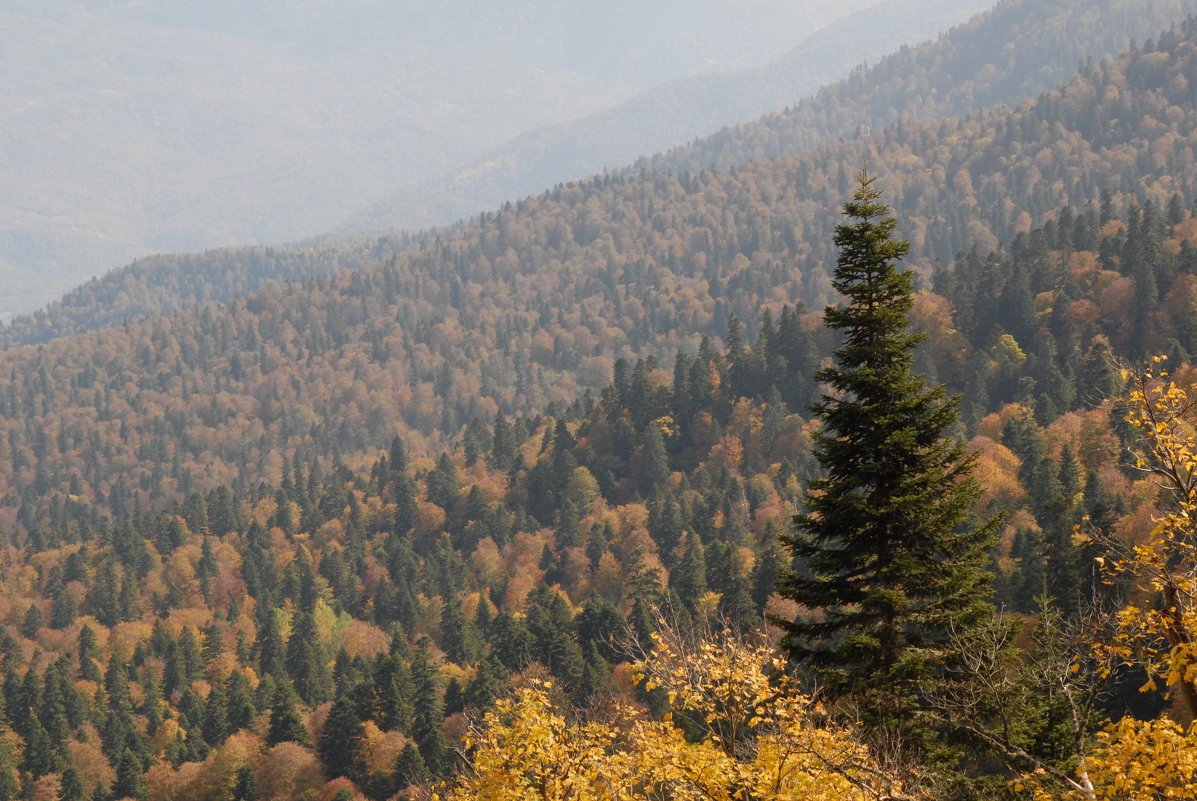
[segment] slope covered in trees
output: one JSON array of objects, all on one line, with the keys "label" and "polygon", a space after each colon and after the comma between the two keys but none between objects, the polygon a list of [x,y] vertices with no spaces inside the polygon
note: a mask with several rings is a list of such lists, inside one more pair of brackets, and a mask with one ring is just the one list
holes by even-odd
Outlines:
[{"label": "slope covered in trees", "polygon": [[[1085,59],[1112,56],[1130,38],[1147,39],[1185,12],[1197,10],[1189,0],[1155,0],[1135,5],[1133,14],[1124,3],[1024,0],[1000,4],[994,11],[954,30],[939,41],[904,50],[828,89],[789,112],[719,134],[647,163],[657,170],[696,173],[714,164],[729,166],[749,160],[797,153],[809,146],[839,138],[851,138],[867,129],[880,131],[896,119],[930,119],[966,113],[996,103],[1015,104],[1062,81]],[[0,331],[0,345],[29,344],[217,300],[227,300],[253,291],[260,283],[260,251],[214,251],[200,256],[156,257],[90,282],[41,314],[17,318],[10,330]],[[377,243],[362,243],[345,251],[338,248],[299,252],[274,249],[266,258],[288,262],[287,268],[271,270],[271,277],[299,278],[359,265],[356,250],[370,251]],[[848,189],[846,185],[818,199],[825,209],[834,208]],[[803,224],[791,236],[813,242],[829,230],[807,232]],[[980,234],[987,248],[1006,236],[1004,229]],[[845,153],[848,173],[860,166],[861,153]],[[943,263],[956,252],[949,244],[934,255]],[[976,231],[955,237],[956,247],[969,245]],[[539,268],[546,264],[523,252],[520,257]],[[175,280],[174,275],[185,269],[186,279]],[[448,238],[450,231],[428,233]],[[1089,198],[1071,198],[1077,204]]]},{"label": "slope covered in trees", "polygon": [[32,310],[88,278],[142,254],[238,244],[270,244],[320,233],[376,198],[461,165],[523,132],[597,112],[667,80],[765,64],[829,21],[880,0],[848,0],[835,4],[802,0],[709,0],[700,5],[672,0],[616,7],[610,2],[524,2],[519,5],[479,0],[395,4],[347,0],[334,8],[321,0],[144,4],[125,0],[9,0],[0,39],[0,69],[11,77],[0,90],[7,113],[0,124],[7,155],[0,167],[0,316]]},{"label": "slope covered in trees", "polygon": [[848,79],[827,87],[789,109],[733,128],[643,161],[647,167],[677,171],[727,167],[793,153],[836,138],[850,138],[900,122],[962,116],[999,104],[1016,105],[1068,79],[1080,64],[1112,58],[1134,42],[1151,38],[1171,23],[1197,11],[1197,6],[1188,0],[1151,0],[1127,4],[1113,0],[1067,0],[1060,2],[1009,0],[957,27],[937,41],[903,49],[872,66],[858,67]]},{"label": "slope covered in trees", "polygon": [[271,248],[252,247],[211,249],[201,254],[153,256],[141,259],[76,288],[41,311],[16,317],[0,331],[0,348],[39,343],[92,330],[112,327],[197,306],[226,302],[258,292],[271,282],[293,283],[378,262],[420,241],[420,236],[396,235],[330,245],[319,243]]},{"label": "slope covered in trees", "polygon": [[[682,626],[715,617],[751,627],[766,610],[788,617],[797,611],[771,594],[782,558],[778,544],[817,466],[809,454],[812,423],[803,411],[817,390],[809,371],[831,344],[790,307],[749,340],[733,317],[724,350],[704,341],[693,356],[681,352],[668,372],[651,358],[619,363],[597,399],[532,415],[473,420],[458,449],[414,459],[400,441],[377,441],[359,470],[309,456],[286,461],[276,482],[261,473],[237,489],[219,485],[153,514],[121,490],[108,499],[112,514],[81,496],[52,505],[21,541],[0,550],[0,624],[5,719],[0,745],[0,792],[11,798],[19,788],[80,799],[102,793],[141,799],[284,799],[342,790],[379,799],[454,768],[453,744],[513,681],[551,681],[558,701],[582,710],[616,695],[654,715],[672,701],[636,689],[624,663],[631,632],[646,643],[655,627],[650,605],[673,610]],[[975,428],[984,493],[973,512],[979,520],[1003,510],[1011,516],[992,555],[1004,607],[1029,609],[1048,575],[1062,607],[1073,601],[1068,588],[1092,579],[1070,523],[1084,513],[1103,529],[1133,538],[1149,528],[1152,511],[1167,500],[1148,482],[1133,482],[1118,466],[1119,443],[1132,441],[1112,405],[1074,393],[1075,405],[1050,420],[1042,408],[999,401]],[[1064,708],[1047,703],[1014,732],[1015,744],[1037,759],[1070,771]],[[938,360],[945,330],[964,330],[940,295],[918,297],[914,313]],[[1028,235],[1053,260],[1069,242],[1055,225]],[[1182,210],[1160,252],[1178,252],[1194,218]],[[1026,255],[1014,247],[993,268],[1008,275]],[[543,695],[523,710],[550,715],[528,724],[556,725]],[[979,758],[966,768],[1003,778],[1001,763]],[[1097,242],[1120,241],[1122,222],[1111,219]],[[747,770],[770,752],[735,750]],[[1000,342],[1009,332],[999,319],[985,335]],[[1107,707],[1118,715],[1139,681]],[[670,752],[683,766],[702,752]]]},{"label": "slope covered in trees", "polygon": [[[636,159],[780,109],[845,76],[860,63],[875,61],[905,44],[916,45],[993,6],[992,0],[890,0],[871,4],[818,30],[779,60],[767,66],[714,75],[702,75],[667,83],[600,113],[523,134],[456,170],[403,190],[362,210],[338,229],[343,231],[380,230],[394,226],[412,227],[447,223],[554,185],[632,163]],[[1156,23],[1143,28],[1153,34],[1168,19],[1160,15]]]},{"label": "slope covered in trees", "polygon": [[[912,243],[912,260],[926,271],[979,241],[985,249],[1071,204],[1097,204],[1107,186],[1115,209],[1139,196],[1161,208],[1193,192],[1197,108],[1188,84],[1197,77],[1192,22],[1106,65],[1091,65],[1066,86],[1020,108],[938,123],[908,124],[774,161],[693,175],[652,173],[597,178],[507,206],[447,240],[344,275],[278,287],[232,302],[0,354],[0,515],[21,516],[74,496],[108,504],[115,493],[156,506],[197,489],[280,480],[282,464],[315,454],[361,466],[363,452],[398,432],[414,450],[432,452],[470,420],[566,403],[604,384],[617,357],[695,351],[702,336],[718,337],[733,313],[754,332],[762,308],[779,320],[786,303],[824,304],[829,298],[830,231],[852,164],[874,164]],[[953,381],[969,364],[945,360],[941,379]],[[791,311],[790,331],[803,327],[799,308]]]}]

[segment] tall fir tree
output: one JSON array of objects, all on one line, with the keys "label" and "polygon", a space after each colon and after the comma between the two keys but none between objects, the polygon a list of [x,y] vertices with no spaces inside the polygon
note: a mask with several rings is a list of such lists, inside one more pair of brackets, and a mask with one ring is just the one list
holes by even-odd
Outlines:
[{"label": "tall fir tree", "polygon": [[896,223],[870,178],[862,172],[854,198],[843,207],[849,221],[837,227],[834,240],[840,251],[833,284],[848,303],[825,310],[825,324],[843,335],[833,364],[815,374],[828,390],[813,410],[824,423],[816,438],[815,455],[826,475],[810,483],[804,513],[795,516],[794,529],[782,538],[796,558],[796,569],[783,573],[778,590],[810,612],[785,623],[788,653],[810,667],[831,696],[850,697],[868,726],[903,730],[917,702],[917,687],[936,672],[937,649],[951,631],[972,627],[992,613],[990,575],[983,569],[998,520],[970,526],[970,512],[981,488],[970,475],[975,457],[946,432],[957,422],[958,398],[948,396],[942,386],[931,387],[913,370],[914,352],[922,337],[908,330],[914,288],[912,272],[896,267],[910,245],[892,238]]},{"label": "tall fir tree", "polygon": [[276,687],[270,711],[269,726],[267,734],[267,744],[272,746],[289,741],[307,745],[307,732],[302,718],[296,708],[296,694],[288,682],[282,680]]},{"label": "tall fir tree", "polygon": [[358,718],[351,699],[341,696],[334,701],[317,743],[318,752],[327,774],[334,778],[342,776],[357,778],[363,769],[364,740],[365,734],[362,724]]}]

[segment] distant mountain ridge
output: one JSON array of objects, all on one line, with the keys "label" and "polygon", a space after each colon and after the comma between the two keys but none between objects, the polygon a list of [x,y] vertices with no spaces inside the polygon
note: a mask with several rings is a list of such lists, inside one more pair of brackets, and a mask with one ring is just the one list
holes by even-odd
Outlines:
[{"label": "distant mountain ridge", "polygon": [[641,159],[636,166],[675,171],[725,167],[798,152],[828,140],[854,137],[867,130],[879,129],[901,120],[929,120],[961,116],[999,104],[1016,105],[1069,79],[1081,63],[1113,58],[1133,42],[1155,37],[1161,29],[1197,11],[1195,0],[1059,0],[1055,2],[1008,0],[954,28],[949,34],[920,47],[904,47],[870,67],[858,67],[847,80],[825,87],[791,108],[727,129],[665,153]]},{"label": "distant mountain ridge", "polygon": [[[1097,205],[1171,207],[1197,195],[1197,23],[1192,19],[1109,62],[1087,64],[1072,80],[1015,109],[998,108],[960,119],[899,123],[863,136],[725,170],[672,173],[647,170],[600,176],[507,205],[444,237],[371,266],[297,284],[274,284],[247,298],[0,352],[0,526],[76,495],[140,499],[147,509],[223,483],[247,491],[258,481],[275,482],[297,457],[362,468],[374,461],[379,445],[399,436],[416,453],[436,453],[471,421],[572,403],[609,382],[617,359],[709,351],[734,314],[752,337],[767,311],[795,336],[811,336],[818,320],[804,311],[836,299],[830,283],[839,202],[850,194],[856,165],[869,164],[912,245],[908,262],[927,275],[976,242],[984,252],[1074,207],[1095,218]],[[1135,292],[1114,270],[1097,264],[1086,276],[1111,283],[1110,305]],[[1040,297],[1021,292],[1033,317]],[[1158,309],[1159,297],[1140,305]]]},{"label": "distant mountain ridge", "polygon": [[[734,128],[640,163],[641,167],[696,172],[708,160],[734,164],[758,154],[789,152],[801,143],[855,135],[865,126],[872,128],[874,106],[882,117],[917,116],[935,109],[970,108],[979,91],[1013,104],[1040,90],[1040,73],[1072,72],[1081,52],[1100,60],[1116,50],[1114,42],[1131,35],[1150,38],[1189,8],[1197,8],[1197,0],[1143,0],[1137,3],[1023,0],[1007,0],[991,12],[980,16],[939,41],[905,49],[829,88],[795,109]],[[19,318],[0,332],[0,344],[6,347],[46,341],[59,336],[238,295],[228,287],[260,287],[230,251],[220,251],[202,256],[163,257],[119,270],[77,290],[39,315]],[[299,278],[334,272],[342,267],[338,249],[318,250],[289,256],[286,249],[273,249],[273,258],[305,265]],[[143,291],[154,280],[149,265],[177,265],[186,262],[188,277],[174,292]],[[881,102],[886,96],[902,102],[901,109],[891,111]],[[990,247],[997,241],[992,231],[984,231],[981,243]],[[1039,24],[1047,25],[1052,36],[1034,34]],[[938,252],[944,261],[955,254],[950,247]],[[900,67],[915,75],[906,86]],[[956,246],[967,247],[970,241],[961,237]],[[1132,6],[1138,13],[1128,18]],[[360,263],[350,259],[343,266]],[[829,199],[832,208],[839,199]]]},{"label": "distant mountain ridge", "polygon": [[842,79],[856,65],[883,57],[903,45],[930,39],[992,5],[992,0],[890,0],[842,18],[812,35],[771,65],[734,72],[699,76],[673,81],[595,115],[525,133],[456,170],[410,187],[358,213],[337,229],[346,232],[443,224],[566,181],[579,179],[606,169],[614,169],[727,126],[747,121],[791,104],[824,85]]},{"label": "distant mountain ridge", "polygon": [[400,2],[297,0],[187,2],[120,0],[14,0],[5,3],[0,36],[0,105],[6,109],[0,129],[0,316],[36,308],[85,280],[145,254],[298,239],[329,229],[346,215],[401,185],[440,173],[528,129],[593,113],[667,80],[703,72],[737,69],[766,62],[824,23],[877,0],[848,0],[834,5],[808,0],[649,0],[635,3],[472,0],[404,0]]}]

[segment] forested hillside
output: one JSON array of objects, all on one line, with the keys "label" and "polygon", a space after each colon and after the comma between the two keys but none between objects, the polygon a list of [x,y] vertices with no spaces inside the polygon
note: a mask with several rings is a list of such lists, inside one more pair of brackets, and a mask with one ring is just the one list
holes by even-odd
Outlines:
[{"label": "forested hillside", "polygon": [[37,344],[87,331],[113,327],[206,304],[223,303],[258,292],[270,283],[297,283],[318,276],[374,264],[421,241],[421,237],[401,234],[334,244],[319,242],[275,248],[248,247],[211,249],[201,254],[159,255],[141,259],[72,290],[44,310],[17,317],[0,330],[0,348]]},{"label": "forested hillside", "polygon": [[152,507],[198,489],[281,479],[281,467],[298,455],[345,459],[359,467],[367,449],[398,432],[415,452],[432,452],[474,417],[533,411],[603,386],[617,357],[694,351],[701,336],[719,337],[733,312],[754,332],[761,312],[803,302],[816,309],[830,299],[827,266],[831,261],[830,231],[853,164],[869,163],[878,172],[913,243],[912,260],[926,271],[979,242],[983,252],[1070,204],[1083,208],[1110,192],[1115,209],[1141,197],[1162,209],[1174,194],[1193,197],[1195,106],[1188,85],[1197,75],[1190,23],[1106,65],[1091,65],[1070,83],[1014,111],[997,111],[941,123],[901,124],[859,139],[722,172],[605,176],[506,206],[450,239],[344,275],[268,289],[247,299],[6,352],[0,358],[0,470],[7,514],[71,494],[102,502],[122,487]]},{"label": "forested hillside", "polygon": [[[1131,38],[1146,39],[1197,6],[1181,0],[1152,0],[1132,6],[1111,2],[1021,0],[1002,4],[937,41],[904,50],[801,103],[796,109],[721,133],[647,162],[655,170],[696,173],[714,164],[729,166],[749,160],[796,154],[806,147],[838,138],[852,138],[865,130],[882,131],[895,120],[931,119],[964,114],[997,103],[1016,104],[1065,80],[1081,61],[1112,56]],[[32,344],[78,332],[250,293],[261,283],[260,256],[253,250],[215,251],[196,256],[158,256],[110,274],[77,289],[42,314],[16,318],[10,328],[0,331],[0,345]],[[270,250],[266,261],[286,261],[288,266],[269,266],[267,277],[304,277],[358,265],[356,250],[370,251],[376,244],[364,243],[349,250],[318,247],[316,251]],[[952,242],[942,243],[930,257],[944,263],[978,237],[987,248],[1008,235],[1010,226],[982,217],[984,230],[952,234]],[[817,201],[825,211],[841,200],[847,176],[863,162],[861,152],[836,149],[820,157],[850,158],[832,193],[819,194],[801,185],[793,190],[796,197]],[[794,238],[821,244],[829,222],[807,232],[807,222],[795,228]],[[1068,201],[1078,205],[1094,199],[1088,186]],[[635,180],[635,170],[620,174],[619,181]],[[961,148],[954,145],[952,159],[962,159]],[[784,255],[792,259],[798,250],[790,246]],[[925,150],[925,144],[909,143],[903,146]],[[818,291],[789,297],[820,297]],[[901,148],[894,159],[906,157]]]},{"label": "forested hillside", "polygon": [[937,40],[917,47],[906,47],[871,66],[861,66],[846,80],[826,87],[788,109],[642,161],[654,169],[693,171],[773,158],[837,138],[852,138],[898,121],[931,120],[965,115],[1000,104],[1015,106],[1068,79],[1081,63],[1111,59],[1132,43],[1155,37],[1159,30],[1197,10],[1189,0],[1153,0],[1143,3],[1126,3],[1113,0],[1017,1],[1000,3]]},{"label": "forested hillside", "polygon": [[[704,340],[695,354],[679,353],[667,370],[652,357],[615,363],[612,381],[591,399],[528,415],[475,417],[455,449],[414,457],[399,438],[378,441],[357,468],[308,454],[279,464],[279,474],[190,493],[161,512],[150,512],[122,481],[103,509],[81,492],[25,518],[30,533],[0,552],[4,733],[0,741],[0,792],[11,798],[18,788],[75,799],[104,795],[151,799],[286,799],[342,791],[382,799],[457,769],[456,739],[515,682],[551,682],[557,702],[582,710],[621,693],[660,713],[673,701],[636,688],[625,662],[662,624],[650,610],[665,609],[676,632],[714,617],[750,628],[767,612],[792,617],[794,606],[773,593],[777,572],[789,564],[778,544],[814,472],[806,407],[819,392],[810,375],[831,344],[815,318],[785,306],[775,319],[766,312],[753,339],[732,316],[722,349]],[[985,411],[969,428],[983,488],[974,516],[1008,515],[991,558],[1001,607],[1032,612],[1045,586],[1063,614],[1075,614],[1096,583],[1090,547],[1073,539],[1073,525],[1086,516],[1103,530],[1137,537],[1163,498],[1120,466],[1121,447],[1138,442],[1107,395],[1123,391],[1106,342],[1131,323],[1124,312],[1073,336],[1090,353],[1075,376],[1041,375],[1034,357],[1019,358],[1018,336],[1032,341],[1093,297],[1091,291],[1155,274],[1161,299],[1197,279],[1188,260],[1197,218],[1174,204],[1172,221],[1148,207],[1107,219],[1071,213],[985,259],[969,254],[939,276],[937,287],[956,302],[928,291],[917,298],[916,325],[928,335],[925,366],[949,376],[962,364],[982,365],[962,386]],[[1028,321],[1015,303],[975,324],[965,301],[979,262],[999,294],[1018,291],[1028,268],[1047,263],[1076,278],[1072,305],[1055,315],[1067,287],[1048,278]],[[1063,709],[1050,708],[1018,730],[1016,742],[1036,759],[1070,770]],[[1153,715],[1162,702],[1132,673],[1107,697],[1103,712],[1118,716],[1127,705]],[[1007,775],[981,745],[963,764],[974,780]],[[1175,305],[1163,300],[1147,314],[1162,329],[1182,322]],[[549,701],[525,694],[525,712]]]},{"label": "forested hillside", "polygon": [[[231,252],[263,286],[245,297],[0,351],[0,801],[337,801],[446,798],[568,797],[579,788],[600,799],[751,796],[764,799],[1043,801],[1187,798],[1193,785],[1197,699],[1191,617],[1197,592],[1189,515],[1197,508],[1190,393],[1197,380],[1197,163],[1197,20],[1190,20],[1018,108],[932,122],[906,122],[768,161],[693,172],[641,171],[602,176],[511,204],[445,236],[343,251],[363,267],[298,283],[274,280],[318,271],[322,253]],[[865,162],[908,236],[921,290],[903,275],[890,339],[929,381],[961,394],[960,411],[938,394],[934,442],[966,442],[968,455],[935,480],[977,479],[951,529],[979,531],[969,569],[974,618],[966,631],[938,631],[934,668],[896,666],[934,678],[894,706],[938,739],[928,747],[892,737],[773,651],[777,623],[815,614],[787,588],[816,575],[792,544],[812,480],[826,475],[828,365],[861,343],[824,326],[837,247],[851,247],[837,212]],[[901,459],[913,447],[880,422],[878,441]],[[128,271],[125,293],[153,292],[152,271]],[[903,371],[901,391],[917,405],[926,388]],[[845,509],[874,513],[848,493]]]},{"label": "forested hillside", "polygon": [[668,0],[630,4],[526,1],[517,6],[484,0],[388,3],[352,0],[333,5],[321,0],[192,3],[125,0],[8,0],[0,38],[1,102],[8,111],[0,123],[6,157],[0,166],[0,316],[31,311],[87,279],[144,254],[246,244],[272,245],[326,231],[358,209],[405,186],[452,170],[525,131],[595,113],[672,79],[766,64],[833,19],[880,0],[846,0],[835,5],[807,0],[709,0],[698,4]]},{"label": "forested hillside", "polygon": [[[357,213],[337,230],[366,231],[447,223],[498,206],[504,201],[540,191],[549,186],[630,164],[644,155],[659,152],[725,127],[781,109],[827,84],[838,81],[863,62],[874,62],[905,44],[916,45],[993,6],[992,0],[891,0],[865,8],[819,29],[774,63],[762,67],[672,81],[600,113],[523,134],[454,171],[406,188]],[[1161,16],[1143,31],[1153,33],[1167,21]]]}]

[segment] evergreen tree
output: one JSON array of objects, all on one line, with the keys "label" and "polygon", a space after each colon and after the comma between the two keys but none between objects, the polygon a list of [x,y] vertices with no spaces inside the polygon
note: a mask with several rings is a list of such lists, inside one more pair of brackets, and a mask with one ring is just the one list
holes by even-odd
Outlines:
[{"label": "evergreen tree", "polygon": [[648,425],[643,435],[643,440],[639,469],[639,486],[643,495],[648,496],[665,484],[670,475],[670,468],[664,441],[660,429],[656,423]]},{"label": "evergreen tree", "polygon": [[461,602],[454,593],[447,593],[444,597],[444,604],[441,617],[441,645],[447,657],[451,662],[464,666],[471,664],[474,660],[474,655],[477,649],[476,642],[477,638],[471,622],[463,613]]},{"label": "evergreen tree", "polygon": [[535,659],[536,649],[536,642],[526,622],[526,618],[514,616],[506,610],[497,615],[492,625],[492,654],[507,670],[516,671],[524,669]]},{"label": "evergreen tree", "polygon": [[430,781],[431,776],[419,751],[410,741],[405,746],[397,760],[395,768],[395,777],[396,783],[400,789],[415,785],[421,785]]},{"label": "evergreen tree", "polygon": [[487,710],[506,688],[507,672],[495,656],[490,656],[479,663],[475,677],[471,680],[465,692],[464,701],[467,707],[471,707],[478,710]]},{"label": "evergreen tree", "polygon": [[282,742],[295,742],[301,744],[307,744],[307,731],[295,705],[296,700],[294,691],[287,682],[281,681],[276,688],[270,711],[269,727],[266,740],[268,745],[272,746]]},{"label": "evergreen tree", "polygon": [[44,616],[40,608],[36,604],[32,604],[29,608],[22,621],[20,628],[21,634],[27,638],[31,639],[35,639],[38,633],[44,624]]},{"label": "evergreen tree", "polygon": [[206,701],[201,724],[202,733],[205,741],[212,747],[217,747],[226,739],[231,732],[227,716],[228,698],[222,686],[216,685],[212,689]]},{"label": "evergreen tree", "polygon": [[318,752],[328,775],[334,778],[344,776],[355,778],[362,770],[365,732],[352,702],[348,697],[339,697],[333,704],[320,735],[318,746]]},{"label": "evergreen tree", "polygon": [[[58,801],[83,801],[86,797],[86,787],[81,773],[75,765],[70,764],[62,772],[58,797]],[[1,788],[0,790],[0,799],[6,798]]]},{"label": "evergreen tree", "polygon": [[907,331],[913,302],[913,273],[895,267],[910,245],[891,237],[897,223],[864,173],[858,191],[843,211],[851,221],[836,228],[835,243],[840,249],[833,286],[847,298],[847,306],[827,308],[824,322],[843,336],[834,364],[815,375],[831,391],[812,409],[824,420],[814,453],[827,474],[809,485],[806,512],[795,517],[795,530],[782,539],[799,561],[797,569],[785,573],[779,584],[781,593],[814,613],[786,623],[789,653],[815,670],[832,696],[851,695],[870,725],[903,728],[914,705],[917,684],[933,674],[937,646],[951,630],[971,627],[990,614],[990,579],[983,567],[997,521],[968,526],[970,511],[981,487],[970,476],[973,459],[963,445],[943,433],[956,423],[958,399],[947,396],[943,387],[930,387],[911,369],[920,335]]},{"label": "evergreen tree", "polygon": [[112,797],[140,799],[145,798],[147,791],[147,783],[144,767],[132,750],[126,748],[122,752],[116,768],[116,780],[112,788]]},{"label": "evergreen tree", "polygon": [[60,585],[53,594],[50,618],[50,627],[61,630],[69,627],[75,620],[78,613],[78,603],[73,595],[66,589],[65,585]]},{"label": "evergreen tree", "polygon": [[235,670],[228,678],[225,691],[226,701],[226,715],[229,731],[234,732],[249,727],[257,713],[253,696],[253,690],[248,679],[243,671]]},{"label": "evergreen tree", "polygon": [[671,571],[669,581],[671,589],[677,592],[686,608],[693,609],[697,604],[698,600],[707,590],[707,571],[702,542],[695,533],[689,532],[684,535],[681,554],[676,567]]},{"label": "evergreen tree", "polygon": [[384,730],[401,729],[406,730],[410,728],[413,714],[413,699],[414,691],[410,670],[405,662],[397,656],[388,654],[378,656],[373,675],[374,720]]},{"label": "evergreen tree", "polygon": [[[775,586],[780,568],[780,560],[777,547],[767,540],[758,554],[754,563],[751,579],[751,598],[758,612],[763,612],[769,598],[772,594]],[[780,539],[779,524],[771,522],[766,530],[766,536],[772,535],[773,539]]]},{"label": "evergreen tree", "polygon": [[439,775],[449,768],[450,748],[442,729],[444,718],[444,706],[442,690],[436,668],[430,661],[427,641],[422,639],[415,652],[411,667],[415,701],[413,718],[410,733],[418,747],[424,763],[433,774]]},{"label": "evergreen tree", "polygon": [[80,630],[78,642],[79,677],[86,680],[98,682],[101,678],[99,667],[96,661],[98,654],[98,649],[94,632],[89,625],[84,625]]},{"label": "evergreen tree", "polygon": [[235,782],[232,793],[232,801],[253,801],[257,796],[257,775],[252,765],[242,765],[235,774]]},{"label": "evergreen tree", "polygon": [[29,733],[27,738],[24,762],[24,769],[35,776],[42,776],[58,770],[59,760],[54,743],[45,728],[37,717],[33,717],[29,725]]},{"label": "evergreen tree", "polygon": [[324,653],[324,648],[315,629],[315,623],[310,613],[301,611],[295,617],[294,628],[287,646],[286,667],[297,692],[304,702],[313,706],[326,701],[333,694],[333,684]]}]

